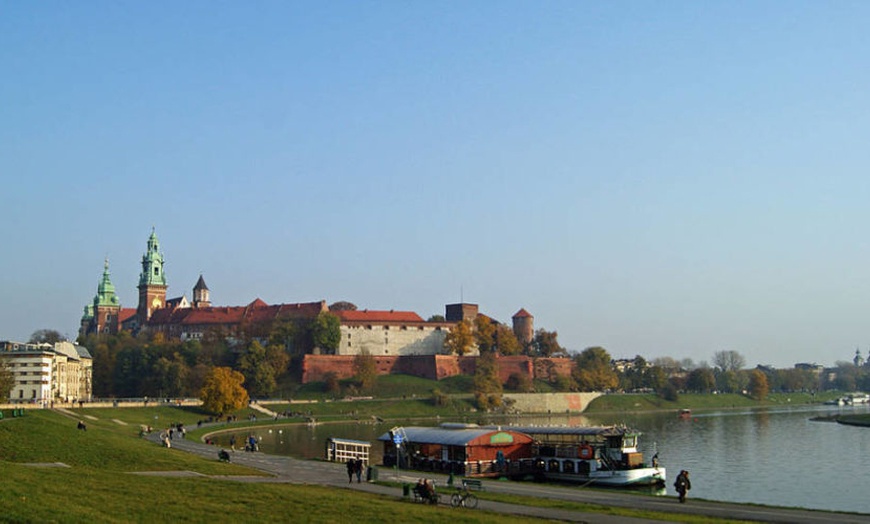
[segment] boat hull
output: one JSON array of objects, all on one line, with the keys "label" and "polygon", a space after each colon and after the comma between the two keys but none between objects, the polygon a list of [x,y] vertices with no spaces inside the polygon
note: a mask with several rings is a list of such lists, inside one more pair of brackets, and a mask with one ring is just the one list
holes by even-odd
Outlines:
[{"label": "boat hull", "polygon": [[666,481],[666,470],[662,467],[656,468],[639,468],[623,470],[603,471],[592,471],[588,475],[553,472],[544,472],[545,479],[582,484],[590,484],[614,487],[641,486],[655,486],[664,485]]}]

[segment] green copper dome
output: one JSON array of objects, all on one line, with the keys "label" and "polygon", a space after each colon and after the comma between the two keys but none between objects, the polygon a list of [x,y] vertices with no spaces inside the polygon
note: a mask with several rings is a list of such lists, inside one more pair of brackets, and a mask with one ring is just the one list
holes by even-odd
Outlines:
[{"label": "green copper dome", "polygon": [[98,288],[97,294],[94,299],[93,306],[95,308],[99,306],[120,306],[120,302],[115,293],[115,289],[110,279],[109,264],[108,259],[105,259],[104,270],[102,278]]},{"label": "green copper dome", "polygon": [[142,259],[142,271],[140,274],[139,286],[157,285],[166,286],[166,281],[164,271],[164,261],[163,256],[159,250],[159,242],[157,238],[156,233],[153,228],[147,244],[147,249]]}]

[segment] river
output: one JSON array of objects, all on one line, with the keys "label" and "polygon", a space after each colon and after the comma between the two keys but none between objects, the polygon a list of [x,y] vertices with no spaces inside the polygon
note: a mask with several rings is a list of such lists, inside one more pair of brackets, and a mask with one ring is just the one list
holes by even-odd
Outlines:
[{"label": "river", "polygon": [[[865,513],[870,513],[870,498],[864,492],[864,481],[870,468],[870,429],[809,420],[814,416],[870,411],[870,406],[838,407],[814,405],[750,410],[729,410],[696,414],[691,419],[679,419],[674,412],[591,416],[551,416],[515,419],[518,424],[576,425],[622,423],[643,431],[639,445],[647,460],[656,452],[668,472],[667,494],[674,495],[672,481],[682,468],[691,471],[692,489],[689,496],[714,500]],[[262,451],[308,458],[324,457],[325,439],[331,436],[372,442],[372,463],[380,463],[382,444],[375,440],[396,423],[362,423],[277,426],[259,432]],[[225,445],[229,437],[225,435],[217,441]],[[424,421],[416,425],[434,425],[434,421]],[[244,433],[237,433],[237,441],[243,442]],[[511,420],[500,419],[500,424],[509,425]]]}]

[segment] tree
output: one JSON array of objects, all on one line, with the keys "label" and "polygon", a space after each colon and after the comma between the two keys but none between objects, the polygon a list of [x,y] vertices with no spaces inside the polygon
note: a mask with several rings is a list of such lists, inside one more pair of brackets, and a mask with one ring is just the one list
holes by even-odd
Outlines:
[{"label": "tree", "polygon": [[362,352],[354,356],[353,365],[354,376],[359,385],[361,391],[371,391],[375,385],[377,380],[377,369],[374,357],[368,351],[364,350]]},{"label": "tree", "polygon": [[446,335],[444,341],[444,346],[449,354],[464,355],[468,353],[472,350],[474,343],[474,335],[471,323],[467,320],[463,320],[454,325]]},{"label": "tree", "polygon": [[8,401],[13,388],[15,387],[15,378],[7,363],[6,359],[0,356],[0,403]]},{"label": "tree", "polygon": [[446,320],[444,316],[439,314],[437,314],[430,316],[427,320],[427,322],[445,322]]},{"label": "tree", "polygon": [[731,350],[714,352],[713,361],[714,366],[724,371],[731,371],[735,372],[744,368],[746,363],[745,359],[741,354],[736,351]]},{"label": "tree", "polygon": [[57,331],[50,329],[41,329],[33,332],[28,342],[34,344],[45,343],[53,345],[58,342],[59,342],[67,339]]},{"label": "tree", "polygon": [[751,397],[756,400],[763,400],[767,397],[769,390],[767,375],[759,369],[754,369],[750,374],[748,389]]},{"label": "tree", "polygon": [[558,344],[558,336],[557,332],[540,329],[535,332],[535,335],[531,343],[531,348],[532,356],[546,357],[550,357],[558,355],[567,355],[567,350]]},{"label": "tree", "polygon": [[245,380],[244,375],[227,367],[215,367],[206,375],[203,387],[200,393],[200,397],[203,402],[203,408],[208,411],[219,414],[235,411],[247,404],[249,397],[243,386]]},{"label": "tree", "polygon": [[698,368],[691,371],[688,375],[686,382],[686,389],[690,391],[701,393],[710,393],[716,388],[716,377],[710,368]]},{"label": "tree", "polygon": [[357,306],[351,302],[345,301],[338,301],[328,306],[329,311],[357,311]]},{"label": "tree", "polygon": [[313,345],[319,348],[325,353],[330,354],[334,354],[338,347],[341,341],[340,320],[338,316],[328,312],[322,312],[314,319],[311,329]]},{"label": "tree", "polygon": [[618,377],[611,365],[611,357],[603,347],[589,347],[575,357],[575,365],[572,374],[578,388],[582,391],[597,391],[613,389],[618,386]]},{"label": "tree", "polygon": [[512,373],[508,378],[506,385],[507,388],[513,391],[524,393],[532,392],[534,389],[531,379],[526,373]]},{"label": "tree", "polygon": [[249,395],[256,397],[264,397],[270,395],[275,389],[277,385],[276,378],[277,373],[267,356],[267,348],[264,348],[258,341],[254,340],[248,346],[239,359],[238,365],[238,369],[245,377],[245,382]]},{"label": "tree", "polygon": [[477,364],[473,380],[473,392],[478,408],[486,411],[500,407],[502,403],[503,388],[499,378],[498,364],[496,356],[494,352],[484,352],[477,360]]},{"label": "tree", "polygon": [[480,352],[488,352],[494,350],[495,340],[495,336],[496,330],[495,326],[489,318],[483,315],[478,315],[474,320],[475,342]]},{"label": "tree", "polygon": [[336,394],[340,392],[341,387],[338,375],[335,371],[330,371],[324,374],[324,386],[325,392],[330,393]]},{"label": "tree", "polygon": [[499,324],[496,326],[495,337],[495,343],[498,353],[502,355],[519,355],[522,350],[522,346],[511,328],[503,324]]}]

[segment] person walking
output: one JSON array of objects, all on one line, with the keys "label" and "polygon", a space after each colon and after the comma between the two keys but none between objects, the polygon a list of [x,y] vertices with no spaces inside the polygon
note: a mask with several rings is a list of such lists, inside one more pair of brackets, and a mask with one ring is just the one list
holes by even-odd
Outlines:
[{"label": "person walking", "polygon": [[354,463],[354,472],[356,476],[358,484],[359,483],[361,482],[361,478],[363,467],[363,462],[361,459],[357,458]]},{"label": "person walking", "polygon": [[686,494],[691,488],[691,483],[689,479],[689,472],[686,470],[681,470],[680,474],[676,478],[674,485],[678,494],[680,503],[685,503],[686,499]]},{"label": "person walking", "polygon": [[349,482],[350,483],[352,483],[354,473],[355,469],[355,463],[353,459],[349,458],[346,463],[346,468],[348,476]]}]

